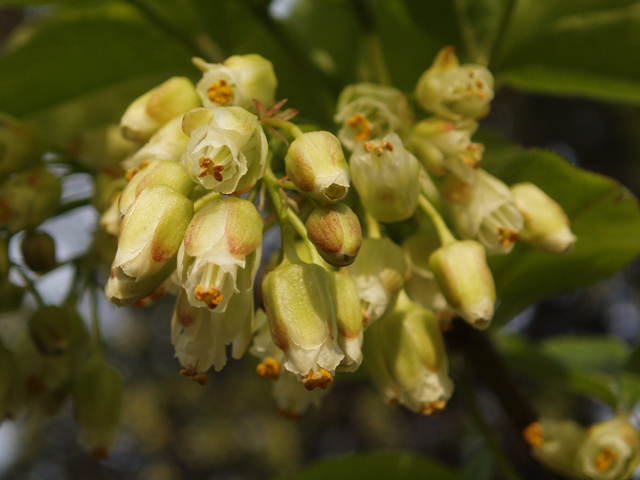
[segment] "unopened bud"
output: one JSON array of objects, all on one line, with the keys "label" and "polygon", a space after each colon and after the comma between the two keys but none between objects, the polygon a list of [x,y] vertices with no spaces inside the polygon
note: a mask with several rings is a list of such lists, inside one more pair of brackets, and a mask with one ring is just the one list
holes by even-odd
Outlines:
[{"label": "unopened bud", "polygon": [[349,170],[340,142],[333,134],[323,131],[307,132],[292,142],[285,158],[286,172],[293,183],[304,192],[316,199],[325,203],[339,201],[348,193],[350,177]]},{"label": "unopened bud", "polygon": [[122,280],[130,278],[139,281],[150,277],[156,273],[170,260],[177,254],[179,248],[188,225],[193,215],[193,203],[175,189],[165,185],[154,185],[146,187],[131,206],[122,220],[119,235],[118,250],[113,265],[116,275]]},{"label": "unopened bud", "polygon": [[[571,478],[577,477],[582,478],[577,471],[579,467],[576,463],[577,453],[586,438],[586,429],[572,420],[558,420],[542,418],[539,422],[535,422],[526,427],[523,432],[524,439],[531,447],[532,455],[546,467],[553,471],[567,476]],[[587,477],[591,479],[600,477]],[[614,479],[623,477],[610,477]]]},{"label": "unopened bud", "polygon": [[340,203],[335,204],[326,204],[313,210],[306,221],[307,234],[309,239],[316,247],[318,252],[326,262],[334,266],[346,266],[354,262],[362,243],[362,233],[359,219],[349,207]]},{"label": "unopened bud", "polygon": [[33,271],[39,273],[45,273],[50,271],[57,267],[56,254],[56,248],[54,239],[48,233],[41,231],[28,231],[22,241],[21,246],[21,251],[26,265]]},{"label": "unopened bud", "polygon": [[55,306],[44,306],[37,310],[29,319],[28,324],[32,339],[41,353],[48,355],[59,355],[68,351],[82,338],[85,331],[83,321],[75,309]]},{"label": "unopened bud", "polygon": [[485,248],[477,241],[467,240],[452,243],[437,250],[430,256],[429,264],[443,294],[449,304],[462,318],[476,328],[482,330],[488,327],[493,316],[496,297],[494,281],[490,270],[486,262]]},{"label": "unopened bud", "polygon": [[26,229],[36,227],[55,214],[60,204],[61,190],[60,180],[43,167],[37,167],[30,170],[18,173],[11,177],[0,186],[0,226],[5,226],[13,233]]},{"label": "unopened bud", "polygon": [[128,306],[133,304],[143,299],[151,294],[175,271],[176,265],[175,257],[167,262],[154,274],[147,278],[137,281],[135,279],[122,276],[119,278],[116,274],[115,268],[111,268],[109,279],[105,287],[105,295],[109,302],[119,307]]},{"label": "unopened bud", "polygon": [[122,408],[123,390],[123,383],[122,378],[118,371],[104,363],[101,359],[93,358],[88,362],[75,380],[72,387],[72,395],[74,406],[74,414],[79,430],[80,443],[86,448],[94,459],[98,460],[106,458],[117,441]]},{"label": "unopened bud", "polygon": [[128,139],[139,142],[146,141],[167,122],[171,119],[192,109],[200,106],[200,101],[197,93],[191,81],[184,77],[173,77],[146,93],[137,99],[128,107],[121,120],[120,127],[123,136]]},{"label": "unopened bud", "polygon": [[522,215],[524,220],[524,225],[519,235],[522,240],[538,248],[557,254],[566,254],[572,249],[576,239],[569,227],[569,220],[561,206],[547,195],[535,185],[531,183],[522,183],[511,186],[511,191],[515,199],[515,205]]},{"label": "unopened bud", "polygon": [[408,274],[408,269],[402,249],[388,238],[372,239],[368,238],[363,240],[362,246],[355,262],[344,270],[355,280],[363,311],[363,323],[365,327],[382,316],[388,308],[392,307],[398,294],[403,287]]},{"label": "unopened bud", "polygon": [[166,185],[171,187],[184,196],[188,196],[196,185],[191,179],[189,175],[181,164],[166,160],[158,159],[154,159],[136,173],[123,190],[119,198],[118,204],[121,215],[125,215],[129,208],[144,189],[152,185]]},{"label": "unopened bud", "polygon": [[350,168],[353,184],[357,191],[364,206],[374,218],[380,221],[392,223],[407,219],[412,216],[417,206],[420,189],[420,164],[414,156],[404,149],[402,142],[397,134],[393,133],[380,140],[375,140],[359,143],[350,158]]},{"label": "unopened bud", "polygon": [[204,74],[202,79],[198,82],[197,89],[204,106],[212,108],[223,106],[239,106],[256,114],[255,99],[269,108],[274,104],[277,82],[272,63],[258,54],[249,54],[247,55],[235,55],[228,58],[221,64],[210,64],[199,58],[193,59],[194,63]]},{"label": "unopened bud", "polygon": [[445,47],[438,54],[431,67],[422,74],[418,81],[415,91],[415,95],[418,102],[424,109],[451,120],[457,120],[463,117],[478,118],[487,114],[489,110],[489,104],[494,96],[494,80],[492,75],[484,66],[473,64],[460,65],[454,51],[454,47]]},{"label": "unopened bud", "polygon": [[276,346],[284,351],[287,358],[284,365],[287,370],[301,376],[306,389],[325,388],[333,381],[332,374],[345,356],[337,345],[337,327],[334,307],[325,270],[317,265],[285,261],[277,268],[265,276],[262,285],[265,306],[271,329],[272,338]]}]

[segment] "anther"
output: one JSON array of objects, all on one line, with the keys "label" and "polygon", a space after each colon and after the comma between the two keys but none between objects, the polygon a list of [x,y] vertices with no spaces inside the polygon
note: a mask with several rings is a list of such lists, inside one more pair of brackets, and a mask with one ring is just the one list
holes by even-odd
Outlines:
[{"label": "anther", "polygon": [[217,82],[212,83],[208,89],[208,94],[211,101],[220,105],[224,105],[230,101],[231,101],[233,95],[233,91],[228,84],[226,80],[222,79]]},{"label": "anther", "polygon": [[365,116],[361,113],[357,113],[350,118],[347,123],[350,128],[356,129],[357,133],[354,139],[357,142],[370,139],[372,134],[372,128],[371,124]]},{"label": "anther", "polygon": [[310,391],[316,388],[326,389],[329,384],[333,382],[333,379],[331,375],[327,370],[323,368],[319,368],[318,372],[310,371],[307,375],[303,377],[302,382],[306,389]]},{"label": "anther", "polygon": [[524,429],[522,433],[524,439],[531,447],[536,448],[544,444],[543,431],[541,424],[537,422],[533,422]]},{"label": "anther", "polygon": [[594,463],[597,469],[602,472],[609,469],[614,460],[617,458],[617,454],[611,449],[607,447],[604,447],[594,460]]},{"label": "anther", "polygon": [[220,291],[214,286],[209,286],[209,288],[205,290],[201,284],[198,284],[195,289],[194,293],[197,300],[205,303],[211,309],[213,309],[219,305],[223,298],[223,296]]},{"label": "anther", "polygon": [[276,380],[279,378],[281,371],[281,364],[277,361],[270,357],[266,357],[256,368],[256,372],[260,375],[266,378]]},{"label": "anther", "polygon": [[503,246],[507,246],[515,243],[517,239],[517,231],[503,226],[498,226],[498,237],[499,243]]},{"label": "anther", "polygon": [[201,157],[199,161],[199,165],[202,169],[199,175],[200,178],[204,177],[208,175],[212,175],[216,180],[222,182],[223,178],[221,174],[225,169],[225,165],[217,165],[209,158],[205,157]]}]

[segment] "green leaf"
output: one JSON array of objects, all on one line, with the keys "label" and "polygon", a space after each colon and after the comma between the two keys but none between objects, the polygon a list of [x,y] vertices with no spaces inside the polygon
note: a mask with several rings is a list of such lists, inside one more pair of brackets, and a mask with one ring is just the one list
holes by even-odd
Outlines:
[{"label": "green leaf", "polygon": [[161,73],[167,76],[193,74],[197,72],[190,62],[191,54],[155,29],[142,22],[106,18],[81,16],[72,19],[49,23],[34,32],[27,41],[5,55],[0,63],[0,109],[16,116],[22,116],[64,102],[81,95],[132,79]]},{"label": "green leaf", "polygon": [[627,372],[623,372],[619,379],[621,385],[623,397],[626,401],[630,409],[633,409],[636,404],[640,401],[640,375],[635,374]]},{"label": "green leaf", "polygon": [[[502,52],[494,65],[499,81],[526,90],[558,94],[579,95],[600,99],[640,103],[640,65],[632,60],[640,54],[640,5],[629,0],[608,2],[600,1],[585,2],[520,2]],[[561,8],[557,4],[567,4]]]},{"label": "green leaf", "polygon": [[519,241],[510,255],[489,257],[489,264],[492,270],[500,303],[494,318],[494,325],[501,325],[529,305],[546,297],[573,290],[607,278],[640,255],[640,210],[636,199],[623,187],[612,179],[577,168],[553,152],[539,149],[529,149],[509,144],[485,132],[478,135],[479,140],[485,143],[487,149],[481,166],[509,185],[527,181],[534,183],[563,207],[570,220],[572,230],[578,238],[574,250],[564,257],[537,250]]},{"label": "green leaf", "polygon": [[449,468],[434,460],[408,453],[398,453],[387,452],[381,453],[363,454],[325,460],[292,477],[293,480],[324,480],[328,479],[335,480],[352,480],[358,478],[365,478],[369,480],[413,480],[421,478],[432,478],[440,480],[461,480],[465,478]]},{"label": "green leaf", "polygon": [[541,347],[543,352],[547,355],[560,361],[565,364],[581,368],[587,368],[613,374],[617,374],[622,370],[631,352],[629,346],[617,337],[606,335],[600,336],[564,336],[554,337],[544,341]]},{"label": "green leaf", "polygon": [[545,352],[541,346],[527,341],[517,335],[500,335],[499,340],[499,345],[508,365],[515,370],[538,381],[542,384],[574,393],[592,396],[600,399],[615,409],[618,402],[618,385],[616,379],[609,375],[585,368],[581,368],[564,363],[557,358]]}]

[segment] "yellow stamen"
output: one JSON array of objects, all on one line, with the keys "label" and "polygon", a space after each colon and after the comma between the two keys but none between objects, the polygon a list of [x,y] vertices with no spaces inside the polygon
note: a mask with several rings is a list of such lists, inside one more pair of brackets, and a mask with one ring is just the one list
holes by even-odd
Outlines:
[{"label": "yellow stamen", "polygon": [[258,374],[266,378],[276,380],[279,378],[281,371],[281,364],[277,361],[270,357],[266,357],[261,364],[257,366],[256,370]]},{"label": "yellow stamen", "polygon": [[214,286],[209,286],[209,288],[205,290],[201,284],[198,284],[195,289],[195,296],[197,300],[205,303],[211,309],[213,309],[219,305],[223,298],[223,296],[220,291]]},{"label": "yellow stamen", "polygon": [[446,407],[446,400],[440,399],[434,402],[427,402],[421,405],[420,413],[423,415],[427,415],[433,417],[438,416],[441,411]]},{"label": "yellow stamen", "polygon": [[500,226],[498,229],[498,235],[499,243],[503,246],[507,246],[515,243],[517,239],[517,231],[509,228]]},{"label": "yellow stamen", "polygon": [[216,165],[211,158],[203,157],[199,161],[199,165],[202,169],[199,175],[200,178],[204,177],[208,175],[212,175],[217,181],[222,182],[223,178],[221,174],[225,169],[225,165]]},{"label": "yellow stamen", "polygon": [[372,128],[371,124],[363,114],[357,113],[350,118],[347,122],[349,127],[355,129],[357,133],[354,139],[357,142],[370,139],[372,134]]},{"label": "yellow stamen", "polygon": [[180,370],[180,374],[188,378],[190,378],[200,385],[205,385],[208,379],[208,375],[203,372],[198,372],[194,366],[188,363],[181,372]]},{"label": "yellow stamen", "polygon": [[307,375],[303,377],[302,382],[306,389],[310,391],[316,388],[326,389],[329,384],[333,382],[333,379],[330,373],[324,368],[320,368],[317,372],[310,371]]},{"label": "yellow stamen", "polygon": [[233,94],[233,90],[228,84],[226,80],[222,79],[217,82],[212,83],[207,90],[209,97],[211,101],[220,105],[224,105],[230,101],[231,101]]},{"label": "yellow stamen", "polygon": [[543,431],[541,424],[537,422],[533,422],[524,429],[522,433],[524,439],[531,447],[535,448],[539,447],[544,444]]},{"label": "yellow stamen", "polygon": [[149,160],[144,160],[146,161],[141,162],[137,168],[132,168],[128,170],[125,174],[125,180],[128,182],[140,171],[144,169],[149,164]]},{"label": "yellow stamen", "polygon": [[614,460],[617,458],[617,454],[611,449],[607,447],[603,447],[601,451],[596,457],[594,461],[596,468],[601,472],[609,469]]},{"label": "yellow stamen", "polygon": [[366,152],[369,153],[375,150],[377,155],[380,156],[386,151],[384,150],[393,151],[394,146],[388,141],[384,140],[377,146],[374,141],[364,143],[363,146]]}]

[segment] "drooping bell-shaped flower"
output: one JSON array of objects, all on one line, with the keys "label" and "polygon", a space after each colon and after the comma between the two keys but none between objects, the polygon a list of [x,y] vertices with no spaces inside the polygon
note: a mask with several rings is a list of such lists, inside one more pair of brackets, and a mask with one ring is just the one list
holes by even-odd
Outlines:
[{"label": "drooping bell-shaped flower", "polygon": [[378,386],[389,403],[399,402],[414,412],[434,416],[444,408],[453,391],[453,383],[448,375],[448,363],[439,321],[432,312],[413,303],[405,294],[401,293],[393,311],[379,320],[367,331],[364,345],[365,365],[374,382]]},{"label": "drooping bell-shaped flower", "polygon": [[220,313],[224,312],[233,295],[240,292],[239,283],[251,286],[260,262],[263,222],[254,205],[249,201],[235,197],[227,197],[208,201],[194,216],[186,231],[178,256],[177,276],[187,293],[190,304],[196,307],[205,307]]},{"label": "drooping bell-shaped flower", "polygon": [[353,184],[357,191],[364,206],[373,217],[379,221],[391,223],[407,219],[413,214],[418,204],[418,199],[420,191],[420,163],[412,154],[405,150],[399,136],[392,132],[381,140],[375,140],[359,143],[350,158],[350,168]]},{"label": "drooping bell-shaped flower", "polygon": [[168,261],[154,274],[142,280],[138,280],[121,275],[117,277],[115,268],[111,267],[110,276],[105,287],[105,295],[109,302],[119,307],[128,306],[133,304],[147,297],[155,292],[169,277],[176,270],[176,260],[175,257]]},{"label": "drooping bell-shaped flower", "polygon": [[478,118],[487,114],[489,110],[489,104],[494,96],[494,80],[492,75],[484,66],[473,64],[460,65],[454,51],[454,47],[449,46],[442,49],[437,55],[431,67],[422,74],[418,81],[415,91],[416,100],[424,109],[442,117],[452,120],[458,120],[462,118]]},{"label": "drooping bell-shaped flower", "polygon": [[193,180],[201,184],[206,188],[223,194],[242,193],[250,189],[264,175],[268,148],[266,137],[257,116],[242,108],[233,106],[213,109],[197,109],[186,114],[183,123],[183,129],[191,139],[181,161]]},{"label": "drooping bell-shaped flower", "polygon": [[336,110],[335,121],[341,125],[338,136],[347,149],[354,150],[357,143],[378,138],[383,138],[393,132],[403,135],[411,122],[407,100],[404,94],[395,88],[371,83],[361,83],[347,86],[340,94]]},{"label": "drooping bell-shaped flower", "polygon": [[369,238],[363,240],[362,246],[355,262],[345,268],[345,272],[355,280],[362,307],[363,321],[365,327],[380,318],[393,304],[404,285],[409,272],[402,249],[388,238],[373,239]]},{"label": "drooping bell-shaped flower", "polygon": [[223,106],[237,106],[256,113],[255,99],[269,109],[275,102],[275,93],[277,86],[277,82],[272,63],[258,54],[250,54],[246,55],[235,55],[228,58],[221,64],[210,64],[199,58],[193,59],[194,63],[204,74],[196,87],[204,106],[211,108]]},{"label": "drooping bell-shaped flower", "polygon": [[477,169],[474,183],[466,182],[453,175],[447,175],[441,188],[442,198],[442,204],[458,235],[464,239],[474,239],[483,244],[488,255],[507,254],[512,250],[524,223],[522,216],[516,207],[514,198],[510,190],[503,182],[481,169]]}]

